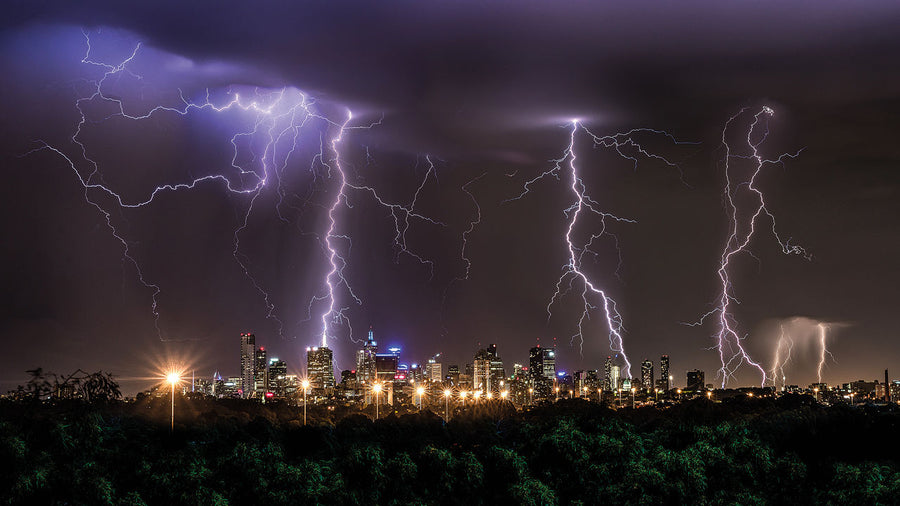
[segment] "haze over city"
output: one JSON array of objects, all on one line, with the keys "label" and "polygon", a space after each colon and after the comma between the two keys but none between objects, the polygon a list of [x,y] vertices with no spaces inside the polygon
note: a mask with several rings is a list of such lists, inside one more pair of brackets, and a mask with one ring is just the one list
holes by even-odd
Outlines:
[{"label": "haze over city", "polygon": [[[669,355],[676,384],[687,370],[704,369],[707,381],[737,386],[814,383],[877,378],[900,359],[896,319],[900,214],[898,65],[900,8],[890,2],[870,2],[865,9],[827,0],[813,10],[773,3],[741,3],[726,9],[703,2],[617,6],[528,2],[514,11],[499,3],[369,5],[361,1],[247,10],[238,4],[217,4],[214,10],[162,1],[151,12],[100,2],[24,6],[2,22],[2,150],[5,168],[2,327],[9,346],[0,361],[0,389],[21,384],[26,368],[106,370],[120,377],[126,393],[146,388],[165,360],[186,361],[197,374],[238,374],[238,337],[244,331],[300,372],[308,347],[328,343],[338,371],[351,368],[371,325],[382,344],[402,346],[404,362],[421,362],[438,353],[462,367],[476,351],[495,342],[505,363],[526,363],[532,346],[558,347],[558,367],[567,371],[601,369],[607,356],[625,352],[637,378],[641,361]],[[757,232],[736,252],[723,282],[720,266],[756,217]],[[794,347],[790,362],[783,361],[785,331]],[[730,338],[718,317],[724,300]],[[751,190],[766,195],[761,212]]]}]

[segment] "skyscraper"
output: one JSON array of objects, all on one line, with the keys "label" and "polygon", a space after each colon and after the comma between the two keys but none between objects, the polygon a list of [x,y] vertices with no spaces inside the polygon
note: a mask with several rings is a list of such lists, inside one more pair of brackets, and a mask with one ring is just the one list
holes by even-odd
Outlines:
[{"label": "skyscraper", "polygon": [[261,392],[266,393],[269,389],[268,384],[266,352],[264,347],[261,346],[256,349],[254,359],[254,392]]},{"label": "skyscraper", "polygon": [[368,334],[368,338],[362,349],[357,351],[356,362],[357,376],[357,381],[361,384],[366,384],[374,382],[376,378],[376,372],[375,357],[377,353],[377,343],[374,338],[374,333],[371,325]]},{"label": "skyscraper", "polygon": [[641,387],[647,392],[653,392],[654,387],[653,383],[653,364],[649,359],[645,359],[641,365]]},{"label": "skyscraper", "polygon": [[269,390],[273,392],[276,397],[286,397],[287,382],[286,378],[287,374],[287,368],[285,362],[273,357],[269,362],[268,375]]},{"label": "skyscraper", "polygon": [[254,372],[255,366],[255,354],[256,350],[255,341],[255,335],[251,333],[240,333],[241,341],[240,370],[241,385],[240,386],[243,392],[243,397],[248,397],[252,396],[255,383],[255,376]]},{"label": "skyscraper", "polygon": [[440,354],[438,354],[428,359],[425,371],[425,379],[430,382],[439,383],[443,381],[442,364],[438,360]]},{"label": "skyscraper", "polygon": [[482,390],[486,392],[490,392],[492,387],[491,376],[491,362],[493,355],[489,349],[481,349],[475,354],[473,364],[473,388],[477,390]]},{"label": "skyscraper", "polygon": [[669,361],[669,355],[662,355],[660,359],[660,377],[659,379],[660,383],[664,383],[664,388],[661,390],[667,391],[673,387],[670,382]]},{"label": "skyscraper", "polygon": [[332,350],[325,346],[317,347],[307,348],[307,368],[308,378],[312,389],[324,392],[334,387],[333,356]]},{"label": "skyscraper", "polygon": [[553,381],[556,377],[556,352],[555,348],[544,348],[539,345],[530,349],[530,356],[529,367],[532,376],[542,376]]}]

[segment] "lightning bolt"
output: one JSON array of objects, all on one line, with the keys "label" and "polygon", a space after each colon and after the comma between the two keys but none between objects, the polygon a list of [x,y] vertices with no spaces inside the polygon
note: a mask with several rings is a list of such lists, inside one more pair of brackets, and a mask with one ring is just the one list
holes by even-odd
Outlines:
[{"label": "lightning bolt", "polygon": [[820,348],[819,359],[817,367],[817,381],[820,385],[822,382],[822,375],[824,367],[826,363],[826,356],[830,356],[834,361],[834,356],[828,350],[826,340],[829,327],[826,323],[820,323],[817,325],[818,329],[818,335]]},{"label": "lightning bolt", "polygon": [[[782,390],[784,390],[786,383],[786,377],[784,369],[787,363],[791,360],[791,356],[794,344],[793,339],[786,332],[782,323],[780,337],[776,345],[773,365],[771,373],[773,384],[776,388],[779,375],[782,381]],[[783,347],[786,351],[786,355],[782,361],[781,357],[781,351]]]},{"label": "lightning bolt", "polygon": [[[92,56],[91,33],[82,30],[86,48],[81,63],[101,70],[99,78],[86,80],[89,92],[77,98],[74,105],[79,117],[69,141],[74,147],[74,153],[44,141],[25,155],[48,150],[64,160],[83,188],[85,201],[101,212],[114,238],[122,244],[123,260],[134,267],[139,282],[151,291],[151,311],[157,334],[164,339],[159,323],[159,305],[160,287],[147,279],[130,243],[120,231],[110,206],[121,210],[147,208],[159,195],[169,192],[189,191],[206,184],[219,184],[229,193],[246,197],[247,203],[234,230],[232,255],[243,273],[262,297],[266,307],[266,317],[276,323],[279,335],[283,337],[284,325],[268,292],[253,274],[249,259],[241,250],[241,234],[248,228],[251,215],[267,186],[275,197],[274,212],[281,221],[290,222],[283,209],[299,211],[310,201],[312,190],[304,197],[290,191],[282,179],[297,153],[300,134],[303,129],[317,127],[321,138],[319,153],[311,159],[309,168],[314,184],[325,179],[338,181],[335,196],[327,208],[328,225],[321,242],[329,268],[323,279],[324,294],[311,298],[309,312],[316,301],[325,301],[326,306],[321,316],[323,345],[327,342],[330,322],[350,323],[344,308],[337,305],[338,289],[343,286],[352,299],[362,304],[344,275],[351,243],[350,237],[339,232],[338,215],[342,207],[352,208],[348,193],[352,191],[368,194],[394,218],[396,255],[407,254],[433,269],[433,263],[408,247],[406,235],[413,219],[443,226],[442,222],[426,217],[415,210],[416,204],[430,178],[436,178],[436,170],[430,158],[426,157],[429,168],[409,203],[405,205],[387,202],[371,186],[355,185],[349,180],[343,167],[338,148],[348,130],[375,127],[381,120],[365,126],[348,126],[353,115],[348,111],[342,123],[335,122],[317,111],[314,100],[293,87],[276,90],[255,89],[248,96],[230,88],[225,90],[226,99],[215,103],[208,89],[200,100],[189,100],[180,89],[175,105],[158,105],[139,113],[131,112],[124,99],[113,96],[106,90],[123,78],[144,79],[129,68],[141,51],[142,45],[138,42],[127,57],[115,64],[98,61]],[[81,136],[87,127],[118,118],[139,122],[163,115],[186,116],[202,112],[237,114],[250,125],[229,138],[233,151],[230,165],[211,174],[157,186],[140,198],[128,199],[105,182],[99,163],[92,156]],[[103,115],[95,119],[97,110]],[[87,169],[78,167],[86,163]]]},{"label": "lightning bolt", "polygon": [[[757,362],[752,359],[741,343],[743,339],[737,331],[737,321],[731,305],[740,303],[734,293],[730,269],[733,260],[742,254],[752,255],[749,245],[756,232],[758,222],[763,215],[767,216],[771,224],[770,230],[784,254],[801,256],[810,259],[809,255],[802,247],[790,244],[790,240],[782,240],[776,229],[775,218],[767,206],[764,193],[758,186],[758,178],[765,166],[773,164],[783,164],[785,159],[797,157],[800,152],[782,154],[773,160],[764,158],[759,149],[769,135],[768,121],[774,114],[774,109],[764,105],[758,112],[754,113],[746,134],[746,154],[737,153],[729,143],[727,135],[733,122],[748,110],[743,109],[728,120],[722,132],[721,142],[724,149],[725,183],[723,198],[729,219],[729,233],[722,251],[717,272],[720,284],[720,290],[715,307],[691,325],[701,325],[708,316],[716,315],[718,330],[714,337],[721,364],[718,374],[723,388],[739,367],[745,363],[757,369],[761,376],[761,386],[765,385],[767,378],[766,370]],[[731,162],[736,159],[746,160],[751,168],[747,177]]]},{"label": "lightning bolt", "polygon": [[[684,144],[666,132],[644,128],[633,129],[626,132],[603,136],[595,135],[577,119],[570,122],[569,141],[560,157],[551,161],[552,165],[544,172],[525,182],[519,195],[503,202],[510,202],[524,198],[538,181],[549,178],[560,180],[565,176],[572,201],[563,213],[568,219],[564,239],[568,257],[546,309],[549,321],[553,317],[552,307],[573,291],[578,292],[581,311],[571,342],[578,340],[580,350],[583,350],[584,336],[584,325],[599,307],[607,328],[610,349],[623,357],[625,377],[631,377],[631,364],[624,350],[623,337],[625,333],[623,319],[615,301],[582,268],[585,254],[597,254],[593,248],[595,240],[605,237],[610,237],[621,261],[617,237],[607,230],[611,222],[637,223],[634,219],[624,218],[602,210],[600,204],[588,194],[587,189],[579,173],[575,146],[577,132],[584,132],[591,140],[595,148],[609,148],[623,158],[631,161],[636,170],[639,157],[660,161],[671,167],[679,166],[658,155],[652,154],[639,143],[635,136],[642,134],[664,135],[677,144]],[[584,215],[596,216],[599,231],[592,234],[585,240],[576,238],[579,219]]]}]

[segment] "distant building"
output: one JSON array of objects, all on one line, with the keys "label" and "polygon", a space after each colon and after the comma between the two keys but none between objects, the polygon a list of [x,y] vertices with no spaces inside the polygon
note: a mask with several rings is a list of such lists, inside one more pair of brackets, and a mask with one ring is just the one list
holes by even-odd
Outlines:
[{"label": "distant building", "polygon": [[447,374],[445,378],[448,382],[448,386],[459,387],[460,381],[460,373],[458,365],[449,365]]},{"label": "distant building", "polygon": [[333,353],[331,349],[326,346],[307,348],[307,373],[311,389],[320,391],[323,394],[334,388],[335,384],[333,365]]},{"label": "distant building", "polygon": [[254,393],[264,393],[269,390],[268,385],[266,351],[264,347],[261,346],[256,349],[254,359]]},{"label": "distant building", "polygon": [[530,349],[530,357],[529,366],[532,376],[542,376],[553,381],[556,377],[556,352],[555,348],[543,348],[539,345]]},{"label": "distant building", "polygon": [[641,387],[645,392],[649,393],[653,392],[654,388],[653,367],[653,363],[649,359],[645,359],[641,365]]},{"label": "distant building", "polygon": [[286,363],[283,361],[273,357],[270,361],[268,369],[269,391],[274,392],[275,397],[282,398],[287,396],[287,389],[288,385],[287,376],[287,370]]},{"label": "distant building", "polygon": [[686,391],[693,392],[701,392],[705,390],[705,375],[703,371],[699,370],[687,371],[687,380]]},{"label": "distant building", "polygon": [[425,369],[425,379],[430,382],[439,383],[443,381],[442,363],[438,361],[440,354],[438,354],[428,359]]},{"label": "distant building", "polygon": [[360,384],[369,384],[376,380],[376,370],[375,357],[377,353],[377,343],[374,338],[374,333],[371,326],[368,333],[368,338],[362,349],[357,351],[356,362],[357,379]]},{"label": "distant building", "polygon": [[673,387],[670,382],[669,361],[669,355],[662,355],[660,358],[660,372],[659,383],[662,385],[661,390],[663,391],[667,391]]},{"label": "distant building", "polygon": [[255,357],[256,353],[255,335],[251,333],[240,333],[241,343],[240,368],[240,386],[236,388],[241,390],[244,397],[251,397],[253,393],[253,389],[255,385]]},{"label": "distant building", "polygon": [[375,355],[375,367],[376,381],[382,383],[393,382],[398,372],[399,360],[399,349],[398,352],[379,353]]}]

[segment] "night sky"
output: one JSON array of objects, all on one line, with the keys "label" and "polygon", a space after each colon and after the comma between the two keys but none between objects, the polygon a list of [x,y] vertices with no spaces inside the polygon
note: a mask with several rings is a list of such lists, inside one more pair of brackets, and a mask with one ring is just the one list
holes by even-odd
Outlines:
[{"label": "night sky", "polygon": [[[562,370],[601,369],[610,348],[600,311],[593,311],[582,342],[575,335],[581,308],[577,287],[546,311],[568,257],[565,236],[572,196],[566,177],[542,179],[520,200],[505,203],[565,152],[573,118],[599,136],[643,127],[667,131],[683,144],[653,133],[638,137],[648,150],[678,165],[638,156],[638,164],[594,145],[583,131],[574,136],[578,167],[586,188],[603,210],[636,222],[607,222],[620,247],[621,265],[611,236],[598,238],[583,270],[617,302],[625,325],[624,346],[636,376],[639,361],[668,353],[679,386],[687,369],[702,368],[711,382],[721,364],[714,348],[715,322],[686,327],[712,308],[717,294],[717,265],[729,229],[723,198],[722,128],[743,109],[728,137],[737,143],[757,111],[770,106],[769,136],[760,149],[767,158],[800,151],[797,157],[764,168],[759,180],[782,238],[803,246],[812,258],[783,254],[767,220],[732,271],[737,326],[752,357],[769,370],[782,324],[796,342],[786,382],[805,386],[816,379],[815,325],[829,323],[825,383],[878,378],[884,368],[900,371],[897,313],[900,281],[900,4],[884,1],[857,2],[813,2],[423,2],[211,3],[15,2],[0,24],[2,195],[2,273],[0,390],[25,382],[27,368],[107,370],[121,376],[127,394],[147,386],[158,365],[173,357],[189,361],[198,374],[238,374],[239,332],[247,331],[296,372],[322,334],[322,301],[328,262],[322,243],[339,178],[318,160],[352,110],[350,126],[337,146],[349,183],[374,188],[386,201],[408,206],[422,183],[414,211],[443,225],[411,217],[405,237],[409,251],[433,263],[424,263],[396,247],[393,216],[363,191],[351,191],[335,215],[346,266],[344,273],[361,305],[341,286],[335,294],[351,325],[330,325],[337,368],[352,368],[352,352],[372,324],[380,343],[401,345],[405,362],[420,362],[441,351],[446,363],[465,364],[479,347],[495,342],[504,361],[525,363],[529,346],[557,344]],[[105,195],[85,190],[63,156],[47,149],[28,154],[44,142],[73,159],[83,178],[93,170],[71,138],[80,120],[75,104],[103,74],[101,66],[82,63],[87,47],[83,30],[91,36],[91,60],[117,66],[142,42],[134,60],[102,90],[137,117],[157,105],[182,106],[179,97],[223,103],[234,93],[265,98],[283,88],[305,92],[319,116],[297,129],[296,150],[255,199],[237,251],[250,276],[233,257],[235,228],[240,227],[253,195],[229,193],[220,179],[199,184],[192,190],[162,192],[147,207],[123,209]],[[162,112],[142,121],[125,120],[105,103],[84,103],[89,118],[79,137],[105,184],[131,202],[148,199],[153,188],[217,174],[240,187],[233,162],[259,172],[262,145],[249,140],[233,161],[232,135],[253,128],[253,114],[204,110],[184,116]],[[153,290],[142,285],[100,210],[85,201],[86,195],[107,210],[148,282],[160,287],[158,333],[151,308]],[[759,373],[745,365],[728,385],[759,384]],[[581,238],[600,232],[600,220],[588,215],[578,227]],[[255,283],[269,294],[274,319]]]}]

